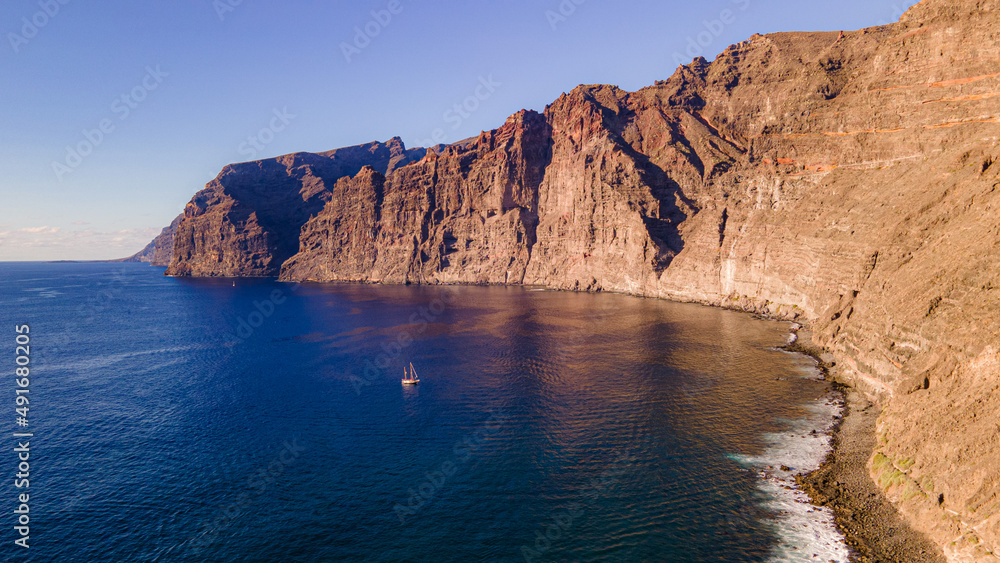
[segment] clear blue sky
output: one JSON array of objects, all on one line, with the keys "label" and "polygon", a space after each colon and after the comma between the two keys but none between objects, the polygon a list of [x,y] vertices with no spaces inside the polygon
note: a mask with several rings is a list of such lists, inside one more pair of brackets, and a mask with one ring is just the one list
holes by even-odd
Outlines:
[{"label": "clear blue sky", "polygon": [[[141,249],[225,164],[299,151],[321,151],[400,135],[408,146],[421,146],[437,132],[440,139],[453,142],[495,127],[520,108],[539,109],[580,83],[610,83],[632,91],[670,76],[692,42],[701,38],[706,59],[757,32],[854,29],[894,21],[914,0],[845,0],[837,3],[794,0],[701,0],[693,3],[646,0],[345,1],[181,0],[172,2],[53,0],[4,0],[0,22],[0,260],[99,259],[127,256]],[[448,111],[479,92],[470,112]],[[732,11],[728,24],[714,24],[727,8]]]}]

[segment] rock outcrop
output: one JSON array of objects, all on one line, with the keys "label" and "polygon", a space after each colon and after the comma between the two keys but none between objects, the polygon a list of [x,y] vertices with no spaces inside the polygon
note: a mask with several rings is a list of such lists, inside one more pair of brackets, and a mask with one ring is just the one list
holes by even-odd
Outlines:
[{"label": "rock outcrop", "polygon": [[169,226],[162,229],[160,233],[145,247],[137,253],[127,258],[120,260],[122,262],[141,262],[156,266],[165,267],[169,265],[172,259],[173,253],[173,240],[177,227],[185,216],[181,214],[174,219]]},{"label": "rock outcrop", "polygon": [[439,153],[429,149],[419,161],[385,175],[368,166],[353,178],[343,178],[333,187],[330,203],[302,228],[300,251],[282,267],[282,279],[348,280],[399,283],[522,283],[535,239],[539,187],[550,159],[550,127],[543,117],[534,112],[521,112],[511,117],[503,127],[482,135],[465,146],[449,146]]},{"label": "rock outcrop", "polygon": [[871,472],[916,528],[927,533],[953,561],[988,561],[1000,550],[1000,166],[1000,0],[924,0],[895,24],[844,33],[785,33],[757,36],[727,49],[713,62],[697,59],[666,80],[633,93],[609,86],[581,86],[560,97],[542,112],[519,111],[501,127],[469,141],[429,151],[405,151],[398,139],[339,159],[301,153],[228,167],[191,201],[176,231],[170,275],[278,275],[285,280],[445,283],[538,284],[556,288],[611,291],[705,303],[811,323],[816,340],[835,355],[837,375],[884,404]]},{"label": "rock outcrop", "polygon": [[355,175],[366,165],[387,173],[421,155],[420,151],[407,151],[398,137],[384,143],[372,143],[320,153],[296,153],[270,159],[229,165],[187,204],[173,237],[173,256],[167,270],[167,275],[216,276],[277,276],[283,263],[298,251],[300,229],[308,219],[318,213],[331,198],[331,187],[338,179]]}]

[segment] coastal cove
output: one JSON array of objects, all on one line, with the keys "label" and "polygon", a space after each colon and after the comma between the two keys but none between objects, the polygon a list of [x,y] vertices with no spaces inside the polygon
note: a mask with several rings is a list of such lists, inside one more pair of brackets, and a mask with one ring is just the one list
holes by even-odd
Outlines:
[{"label": "coastal cove", "polygon": [[855,30],[755,34],[722,50],[712,62],[700,57],[635,92],[606,84],[582,84],[553,98],[543,109],[516,111],[494,129],[455,143],[425,148],[407,147],[399,137],[315,153],[299,152],[226,166],[187,202],[176,219],[132,259],[166,267],[171,276],[197,278],[272,276],[288,282],[361,282],[427,285],[478,284],[610,292],[711,305],[807,324],[815,346],[830,353],[833,377],[857,390],[880,414],[867,428],[871,454],[864,462],[872,494],[886,496],[912,528],[928,538],[949,562],[993,563],[1000,552],[1000,470],[996,413],[1000,411],[1000,224],[1000,122],[996,102],[1000,84],[1000,0],[924,0],[912,6],[894,23]]},{"label": "coastal cove", "polygon": [[0,60],[7,80],[0,192],[0,337],[7,345],[6,455],[0,455],[7,511],[0,563],[304,561],[425,562],[1000,563],[1000,0],[593,2],[574,0],[479,2],[298,2],[72,3],[67,0],[22,0],[0,13],[13,52]]},{"label": "coastal cove", "polygon": [[[782,351],[790,325],[716,308],[625,296],[498,287],[292,284],[263,279],[194,279],[163,277],[158,269],[136,264],[5,264],[0,268],[0,284],[13,306],[3,314],[29,319],[37,348],[38,433],[46,437],[46,455],[39,458],[37,529],[69,541],[39,544],[38,562],[72,554],[198,561],[225,555],[263,561],[277,556],[314,559],[489,558],[502,561],[675,559],[689,561],[793,561],[806,549],[826,560],[846,561],[846,547],[831,524],[833,514],[782,496],[793,474],[822,459],[840,402],[809,357]],[[419,367],[420,386],[400,386],[403,360]],[[93,543],[81,531],[108,521],[114,534]]]}]

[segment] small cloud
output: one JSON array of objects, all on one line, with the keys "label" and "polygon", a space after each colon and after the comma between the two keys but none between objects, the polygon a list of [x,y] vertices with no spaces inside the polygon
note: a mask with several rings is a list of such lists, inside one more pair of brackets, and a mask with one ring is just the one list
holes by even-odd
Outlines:
[{"label": "small cloud", "polygon": [[59,227],[41,226],[39,227],[29,227],[18,229],[18,232],[29,233],[52,234],[59,232],[61,230]]},{"label": "small cloud", "polygon": [[89,225],[91,223],[84,221],[76,221],[71,224],[81,226],[85,225]]}]

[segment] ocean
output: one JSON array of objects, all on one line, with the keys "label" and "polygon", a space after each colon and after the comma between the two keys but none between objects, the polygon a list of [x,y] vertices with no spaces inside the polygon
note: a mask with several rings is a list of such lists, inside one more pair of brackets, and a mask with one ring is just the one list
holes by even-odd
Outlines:
[{"label": "ocean", "polygon": [[[121,263],[1,263],[0,268],[1,336],[8,349],[4,389],[7,435],[0,459],[4,480],[2,561],[82,561],[713,561],[847,561],[847,551],[828,511],[811,506],[790,485],[792,473],[816,466],[824,456],[840,401],[808,357],[782,351],[790,325],[714,308],[611,294],[585,294],[516,287],[392,286],[281,283],[266,279],[188,279],[163,277],[161,268]],[[28,402],[16,412],[16,327],[30,327]],[[403,367],[413,363],[420,384],[402,386]]]}]

